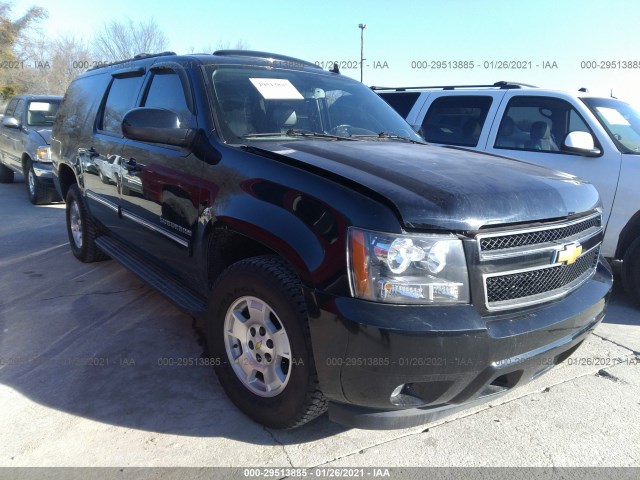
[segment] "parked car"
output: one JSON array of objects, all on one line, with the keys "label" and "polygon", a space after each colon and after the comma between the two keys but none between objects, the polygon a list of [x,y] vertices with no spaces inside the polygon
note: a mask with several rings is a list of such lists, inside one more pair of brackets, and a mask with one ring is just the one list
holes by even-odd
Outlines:
[{"label": "parked car", "polygon": [[621,274],[624,286],[630,297],[640,304],[640,205],[637,201],[637,185],[640,180],[640,112],[628,104],[616,99],[593,96],[584,91],[570,92],[543,89],[521,84],[500,82],[489,86],[457,86],[394,88],[373,87],[375,91],[422,133],[427,141],[437,144],[452,145],[490,153],[499,154],[567,172],[590,181],[599,190],[603,203],[603,224],[606,230],[601,252]]},{"label": "parked car", "polygon": [[[55,183],[65,201],[71,252],[83,263],[113,257],[192,316],[204,319],[210,357],[193,361],[212,365],[231,400],[252,419],[272,428],[292,428],[310,421],[328,409],[332,420],[361,428],[396,428],[416,425],[494,398],[535,378],[570,356],[604,317],[612,283],[611,271],[599,255],[603,232],[600,201],[595,187],[570,175],[493,156],[426,145],[397,113],[363,84],[295,58],[252,51],[219,51],[212,55],[179,56],[172,54],[145,56],[88,71],[74,80],[68,90],[53,129],[52,146]],[[117,155],[121,168],[141,182],[138,192],[125,192],[88,171],[88,165]]]},{"label": "parked car", "polygon": [[60,200],[53,185],[51,166],[50,145],[51,130],[62,96],[53,96],[20,95],[12,98],[6,108],[0,129],[0,183],[12,183],[14,178],[14,172],[24,175],[26,181],[27,191],[30,201],[35,204],[44,204]]}]

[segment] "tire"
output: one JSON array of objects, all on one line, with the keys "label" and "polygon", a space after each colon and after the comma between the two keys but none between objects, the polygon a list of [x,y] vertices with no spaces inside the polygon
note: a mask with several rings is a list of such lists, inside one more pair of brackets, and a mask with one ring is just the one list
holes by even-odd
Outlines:
[{"label": "tire", "polygon": [[[328,402],[320,390],[314,364],[305,304],[298,277],[285,262],[274,256],[262,256],[243,260],[227,268],[216,281],[211,293],[207,316],[207,339],[216,373],[227,395],[238,408],[255,421],[268,427],[280,429],[297,427],[314,419],[326,411]],[[248,308],[251,304],[254,311],[251,315]]]},{"label": "tire", "polygon": [[89,263],[110,258],[100,250],[94,242],[97,237],[99,232],[93,220],[88,213],[80,190],[77,184],[73,184],[68,191],[66,199],[66,219],[67,231],[72,252],[76,258],[83,262]]},{"label": "tire", "polygon": [[640,306],[640,237],[637,237],[627,249],[623,258],[622,279],[623,286],[630,299]]},{"label": "tire", "polygon": [[10,169],[4,165],[0,165],[0,183],[12,183],[14,180],[14,172]]},{"label": "tire", "polygon": [[28,161],[25,166],[25,182],[29,199],[32,204],[39,205],[49,204],[55,201],[59,201],[61,199],[52,185],[45,184],[39,180],[34,171],[32,162]]}]

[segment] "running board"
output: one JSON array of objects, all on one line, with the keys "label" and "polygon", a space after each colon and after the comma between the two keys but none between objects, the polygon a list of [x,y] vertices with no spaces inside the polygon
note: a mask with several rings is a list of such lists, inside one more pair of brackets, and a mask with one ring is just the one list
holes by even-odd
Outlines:
[{"label": "running board", "polygon": [[183,311],[193,317],[203,317],[207,308],[205,301],[188,289],[181,285],[177,281],[162,270],[146,260],[123,243],[111,237],[103,235],[95,239],[96,245],[106,254],[117,261],[147,284],[159,292]]}]

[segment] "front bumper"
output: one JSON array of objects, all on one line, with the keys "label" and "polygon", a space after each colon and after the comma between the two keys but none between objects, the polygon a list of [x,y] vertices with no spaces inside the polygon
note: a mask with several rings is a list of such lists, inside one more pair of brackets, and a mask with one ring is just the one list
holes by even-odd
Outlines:
[{"label": "front bumper", "polygon": [[505,313],[482,316],[473,305],[439,307],[431,306],[404,306],[373,303],[352,298],[336,297],[314,291],[306,291],[315,362],[322,390],[331,402],[329,413],[331,420],[354,427],[375,429],[402,428],[425,423],[494,398],[541,375],[571,355],[604,317],[612,284],[612,276],[608,265],[599,262],[595,275],[582,286],[565,297],[545,305]]},{"label": "front bumper", "polygon": [[34,172],[39,181],[45,183],[51,183],[53,186],[53,171],[51,163],[44,163],[33,161],[32,165]]}]

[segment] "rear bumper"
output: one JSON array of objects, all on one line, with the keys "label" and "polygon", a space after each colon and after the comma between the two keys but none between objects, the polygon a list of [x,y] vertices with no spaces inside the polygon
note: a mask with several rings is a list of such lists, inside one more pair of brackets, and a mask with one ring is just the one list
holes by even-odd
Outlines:
[{"label": "rear bumper", "polygon": [[337,298],[315,292],[307,292],[314,356],[321,387],[331,402],[329,413],[333,421],[355,427],[376,429],[400,428],[423,424],[492,399],[541,375],[571,355],[604,317],[612,283],[611,272],[607,265],[600,263],[594,276],[578,289],[562,299],[545,305],[502,314],[481,316],[473,306],[435,307],[420,307],[377,304],[350,298]]}]

